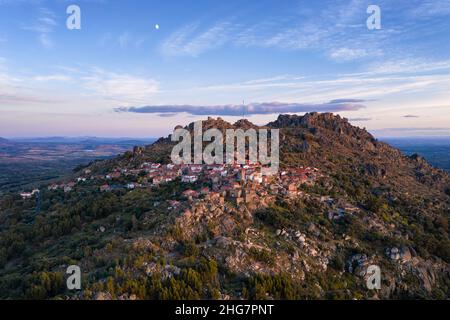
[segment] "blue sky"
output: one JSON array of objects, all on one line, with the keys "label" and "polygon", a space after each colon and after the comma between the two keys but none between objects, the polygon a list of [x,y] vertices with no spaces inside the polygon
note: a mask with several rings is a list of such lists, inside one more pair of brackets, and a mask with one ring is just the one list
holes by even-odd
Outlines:
[{"label": "blue sky", "polygon": [[[87,0],[83,1],[0,0],[0,137],[61,135],[74,136],[84,135],[144,137],[168,134],[177,124],[183,124],[212,115],[235,121],[243,114],[242,100],[246,105],[246,117],[260,125],[274,119],[277,112],[301,113],[309,111],[330,111],[348,118],[354,124],[368,129],[377,136],[450,136],[450,0],[347,1],[235,1],[176,0],[154,1]],[[73,3],[81,8],[81,30],[68,30],[66,26],[66,8]],[[365,22],[370,15],[365,11],[371,3],[381,8],[381,30],[369,30]]]}]

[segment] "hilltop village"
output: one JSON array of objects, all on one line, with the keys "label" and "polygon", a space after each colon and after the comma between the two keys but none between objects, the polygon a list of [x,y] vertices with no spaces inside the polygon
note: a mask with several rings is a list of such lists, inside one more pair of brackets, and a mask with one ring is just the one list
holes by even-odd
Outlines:
[{"label": "hilltop village", "polygon": [[[299,188],[302,184],[313,185],[321,175],[318,169],[309,167],[288,168],[275,175],[270,176],[261,174],[261,165],[248,163],[244,165],[181,165],[153,163],[144,162],[139,168],[132,169],[126,168],[116,168],[105,175],[93,175],[90,169],[83,170],[83,174],[71,181],[60,183],[54,183],[48,186],[48,190],[62,190],[67,193],[73,191],[78,184],[89,183],[97,183],[100,192],[110,192],[114,190],[123,189],[133,190],[139,188],[155,188],[174,181],[179,181],[193,187],[183,192],[184,198],[191,201],[202,197],[223,199],[229,199],[237,205],[244,204],[250,205],[262,197],[269,203],[275,196],[280,195],[294,197],[302,194]],[[38,188],[31,193],[25,192],[21,193],[22,198],[27,199],[38,193]],[[171,205],[175,208],[179,203],[172,200]]]},{"label": "hilltop village", "polygon": [[[276,175],[262,175],[263,165],[246,162],[245,165],[233,164],[195,165],[197,164],[180,165],[144,162],[137,168],[117,167],[106,174],[95,174],[89,169],[83,170],[79,176],[70,181],[50,184],[47,188],[48,192],[62,190],[65,194],[76,190],[77,186],[96,186],[101,193],[123,190],[130,192],[137,189],[157,189],[170,183],[181,183],[185,188],[181,195],[173,194],[172,199],[168,199],[165,210],[169,211],[176,210],[180,211],[185,210],[185,215],[202,203],[209,202],[224,206],[226,202],[233,205],[238,209],[252,210],[269,206],[278,199],[293,200],[300,198],[312,198],[327,205],[329,209],[326,217],[330,220],[339,220],[347,214],[352,215],[359,212],[359,208],[341,199],[336,199],[326,196],[313,196],[305,192],[302,187],[313,187],[318,180],[324,176],[317,167],[291,167],[280,170]],[[22,199],[31,199],[36,196],[40,200],[40,189],[35,189],[31,192],[20,192]],[[159,207],[162,203],[155,203]]]}]

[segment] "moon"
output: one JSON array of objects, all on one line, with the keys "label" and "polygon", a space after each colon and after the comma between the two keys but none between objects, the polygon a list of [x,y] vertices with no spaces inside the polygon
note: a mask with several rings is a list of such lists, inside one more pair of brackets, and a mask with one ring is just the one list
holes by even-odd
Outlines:
[{"label": "moon", "polygon": [[154,26],[156,30],[159,30],[160,27],[159,24],[155,24],[155,26]]}]

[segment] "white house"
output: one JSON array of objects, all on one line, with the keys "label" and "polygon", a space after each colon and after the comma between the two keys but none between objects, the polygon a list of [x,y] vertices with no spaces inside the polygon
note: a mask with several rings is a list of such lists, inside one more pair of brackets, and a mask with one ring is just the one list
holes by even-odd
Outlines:
[{"label": "white house", "polygon": [[192,175],[185,175],[183,176],[182,177],[182,182],[187,183],[193,183],[197,181],[198,180],[198,176]]}]

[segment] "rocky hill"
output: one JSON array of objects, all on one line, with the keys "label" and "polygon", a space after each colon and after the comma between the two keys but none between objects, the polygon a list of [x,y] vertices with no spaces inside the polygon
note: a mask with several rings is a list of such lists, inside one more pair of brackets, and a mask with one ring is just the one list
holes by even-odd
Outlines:
[{"label": "rocky hill", "polygon": [[365,130],[351,125],[347,120],[328,113],[323,114],[311,113],[302,117],[296,116],[282,115],[274,122],[269,124],[268,127],[279,128],[283,131],[282,150],[287,157],[287,162],[292,164],[298,158],[299,162],[306,161],[313,161],[325,169],[337,171],[346,170],[366,176],[374,177],[380,184],[391,184],[408,189],[419,187],[415,180],[420,184],[425,184],[439,191],[444,191],[449,184],[448,175],[441,170],[433,169],[422,157],[415,155],[408,157],[402,155],[400,151],[382,142],[377,141],[372,135]]},{"label": "rocky hill", "polygon": [[[116,159],[96,162],[75,172],[74,182],[65,181],[60,185],[42,188],[38,200],[21,199],[16,195],[5,196],[0,203],[0,298],[133,299],[355,299],[449,298],[450,250],[449,230],[450,178],[446,173],[431,166],[420,156],[405,156],[398,150],[378,141],[365,130],[350,125],[347,120],[331,114],[310,113],[303,116],[281,115],[263,128],[280,129],[280,138],[282,174],[260,182],[242,176],[241,169],[222,168],[225,178],[216,178],[216,174],[204,166],[196,181],[183,181],[168,164],[173,144],[167,136],[148,146],[135,148]],[[65,267],[78,264],[83,272],[83,287],[81,291],[68,291],[65,287]],[[209,119],[202,124],[204,129],[259,128],[245,119],[232,124],[221,119]],[[370,290],[366,284],[370,264],[381,268],[381,290]],[[185,128],[193,131],[192,123]]]}]

